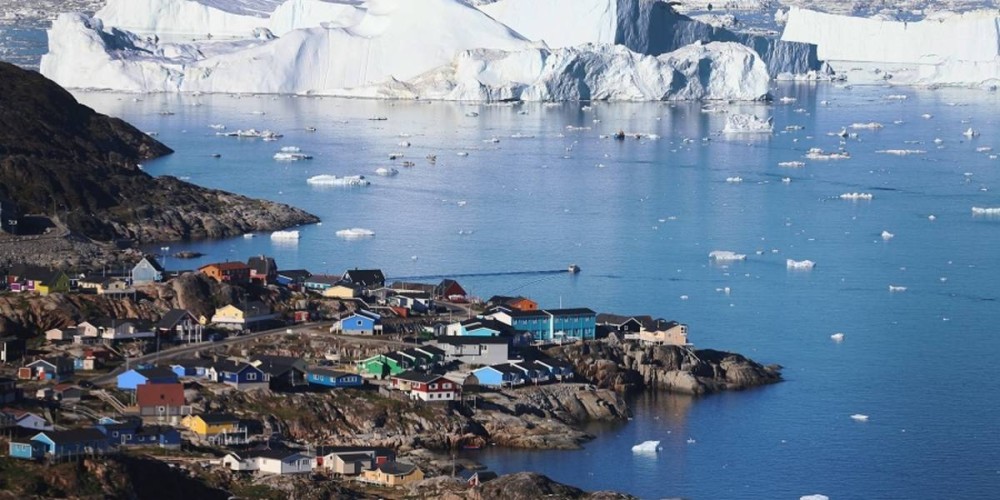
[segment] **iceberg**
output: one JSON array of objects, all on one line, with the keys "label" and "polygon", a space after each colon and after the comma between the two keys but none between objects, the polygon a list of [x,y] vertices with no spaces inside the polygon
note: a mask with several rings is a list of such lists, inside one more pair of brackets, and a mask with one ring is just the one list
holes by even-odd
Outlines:
[{"label": "iceberg", "polygon": [[805,163],[800,161],[785,161],[783,162],[779,162],[778,165],[779,167],[794,168],[800,168],[805,166]]},{"label": "iceberg", "polygon": [[375,236],[375,232],[369,229],[361,228],[350,228],[336,231],[336,236],[346,239],[357,239]]},{"label": "iceberg", "polygon": [[272,240],[298,240],[300,236],[299,231],[295,230],[290,230],[288,231],[276,231],[272,232],[270,236]]},{"label": "iceberg", "polygon": [[273,159],[277,161],[292,161],[309,160],[313,158],[311,155],[301,153],[291,152],[278,152],[273,155]]},{"label": "iceberg", "polygon": [[638,453],[655,453],[661,449],[660,445],[660,441],[649,440],[633,446],[631,451]]},{"label": "iceberg", "polygon": [[886,241],[890,240],[891,239],[895,236],[894,234],[884,229],[881,233],[881,238]]},{"label": "iceberg", "polygon": [[765,119],[759,118],[756,115],[735,113],[727,116],[725,125],[723,132],[728,134],[759,133],[769,134],[773,132],[773,117],[769,117]]},{"label": "iceberg", "polygon": [[316,186],[369,186],[370,182],[361,175],[347,176],[339,177],[335,175],[317,175],[307,179],[308,184]]},{"label": "iceberg", "polygon": [[849,193],[843,193],[838,197],[843,200],[858,201],[860,200],[869,201],[873,199],[873,194],[869,193],[864,193],[853,192]]},{"label": "iceberg", "polygon": [[788,269],[803,270],[810,270],[814,268],[815,262],[808,260],[797,261],[792,259],[786,259],[786,266]]},{"label": "iceberg", "polygon": [[397,175],[399,172],[397,169],[389,167],[380,167],[375,170],[375,174],[379,176],[388,177]]},{"label": "iceberg", "polygon": [[868,421],[869,417],[868,415],[862,414],[852,414],[850,417],[854,420],[864,422]]},{"label": "iceberg", "polygon": [[875,122],[868,122],[866,123],[854,123],[850,125],[850,128],[855,129],[861,129],[876,130],[880,129],[884,127],[881,123]]},{"label": "iceberg", "polygon": [[842,333],[837,333],[831,334],[831,339],[835,341],[836,342],[840,342],[844,340],[845,335]]},{"label": "iceberg", "polygon": [[739,261],[746,260],[747,256],[745,254],[741,254],[730,251],[716,250],[709,253],[709,259],[721,262]]},{"label": "iceberg", "polygon": [[891,285],[888,286],[890,292],[903,292],[907,290],[907,287],[903,286]]},{"label": "iceberg", "polygon": [[971,211],[973,215],[1000,215],[1000,207],[972,207]]},{"label": "iceberg", "polygon": [[850,155],[848,152],[844,151],[828,153],[819,148],[810,148],[804,157],[813,160],[832,160],[849,159]]},{"label": "iceberg", "polygon": [[820,494],[811,494],[809,495],[805,495],[800,497],[800,500],[830,500],[828,496]]},{"label": "iceberg", "polygon": [[479,11],[456,0],[372,0],[364,4],[350,4],[356,12],[345,25],[327,23],[323,27],[295,29],[278,38],[172,43],[115,28],[106,28],[102,20],[77,14],[61,14],[49,29],[49,52],[42,57],[41,73],[65,87],[140,92],[188,92],[296,94],[378,98],[485,101],[512,100],[547,101],[580,100],[757,100],[767,97],[769,80],[766,65],[754,50],[734,42],[695,43],[656,56],[641,54],[621,45],[585,45],[552,49],[528,40]]}]

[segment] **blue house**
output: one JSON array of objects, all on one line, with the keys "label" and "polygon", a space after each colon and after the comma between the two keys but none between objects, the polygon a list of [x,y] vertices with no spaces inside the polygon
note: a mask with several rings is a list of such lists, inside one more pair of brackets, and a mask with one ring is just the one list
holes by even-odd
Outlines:
[{"label": "blue house", "polygon": [[376,335],[382,333],[382,327],[380,315],[370,311],[362,310],[358,310],[353,313],[343,318],[332,326],[332,331],[358,335]]},{"label": "blue house", "polygon": [[524,373],[520,370],[508,364],[497,364],[476,369],[472,372],[476,377],[480,385],[488,387],[510,387],[524,384]]},{"label": "blue house", "polygon": [[140,418],[126,418],[119,422],[109,419],[103,419],[96,424],[95,428],[104,434],[111,445],[120,446],[156,446],[170,448],[179,447],[181,443],[181,434],[177,429],[167,426],[143,426]]},{"label": "blue house", "polygon": [[553,380],[554,376],[550,367],[533,361],[518,361],[511,363],[511,366],[522,371],[526,382],[538,384]]},{"label": "blue house", "polygon": [[37,360],[26,365],[19,372],[19,378],[26,379],[51,381],[60,382],[71,376],[74,372],[74,364],[72,359],[64,357],[52,357]]},{"label": "blue house", "polygon": [[183,377],[208,378],[208,368],[214,363],[210,360],[188,359],[176,360],[168,366],[178,378]]},{"label": "blue house", "polygon": [[117,376],[117,388],[124,390],[136,390],[137,386],[145,383],[156,384],[174,383],[178,382],[178,378],[175,372],[170,369],[159,367],[153,367],[142,369],[131,369]]},{"label": "blue house", "polygon": [[[307,290],[322,292],[342,282],[342,277],[334,275],[312,275],[303,279],[302,286]],[[279,283],[281,282],[283,273],[279,272]]]},{"label": "blue house", "polygon": [[563,380],[571,378],[574,376],[574,370],[572,365],[568,362],[559,359],[551,358],[542,358],[534,361],[536,364],[548,367],[553,377],[557,380]]},{"label": "blue house", "polygon": [[323,368],[311,368],[307,370],[306,379],[308,383],[322,386],[338,388],[345,387],[359,387],[364,385],[364,380],[360,375],[351,373],[340,372]]},{"label": "blue house", "polygon": [[153,256],[146,256],[133,267],[131,274],[133,284],[144,284],[162,281],[165,271]]},{"label": "blue house", "polygon": [[588,308],[555,309],[526,311],[521,311],[513,308],[499,307],[491,314],[493,318],[518,330],[530,332],[535,341],[548,342],[555,341],[581,339],[587,340],[595,338],[596,326],[596,313]]},{"label": "blue house", "polygon": [[100,431],[94,428],[59,431],[44,431],[37,434],[27,442],[12,442],[9,449],[11,456],[16,458],[31,459],[49,458],[55,460],[74,457],[83,454],[102,453],[108,450],[109,446],[108,438]]},{"label": "blue house", "polygon": [[214,363],[208,370],[208,378],[213,381],[230,385],[240,390],[248,390],[262,388],[267,388],[269,385],[269,377],[260,369],[248,363],[229,360],[222,360]]}]

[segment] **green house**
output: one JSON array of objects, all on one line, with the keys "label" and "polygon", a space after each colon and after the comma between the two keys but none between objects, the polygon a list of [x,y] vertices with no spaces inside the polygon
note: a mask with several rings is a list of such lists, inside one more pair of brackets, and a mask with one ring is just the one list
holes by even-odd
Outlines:
[{"label": "green house", "polygon": [[371,357],[357,362],[359,372],[362,376],[372,378],[383,378],[399,374],[409,369],[410,363],[404,358],[394,353],[378,354]]}]

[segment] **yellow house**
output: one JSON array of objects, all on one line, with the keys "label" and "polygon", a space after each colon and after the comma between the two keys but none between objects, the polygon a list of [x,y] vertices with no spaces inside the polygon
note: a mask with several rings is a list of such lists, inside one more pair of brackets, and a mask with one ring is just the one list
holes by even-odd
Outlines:
[{"label": "yellow house", "polygon": [[227,414],[204,414],[200,415],[190,415],[183,418],[181,422],[182,426],[197,434],[202,438],[224,434],[230,434],[238,431],[239,423],[239,419],[233,415]]},{"label": "yellow house", "polygon": [[649,325],[644,324],[638,335],[640,342],[645,344],[666,345],[673,345],[684,346],[689,345],[687,326],[673,321],[668,321],[658,320]]},{"label": "yellow house", "polygon": [[210,321],[212,323],[243,323],[245,320],[245,316],[244,311],[234,305],[230,304],[220,308],[217,308]]},{"label": "yellow house", "polygon": [[357,298],[360,294],[359,289],[355,287],[343,284],[337,284],[323,291],[323,296],[329,298],[350,299]]},{"label": "yellow house", "polygon": [[420,481],[424,478],[424,474],[417,466],[398,462],[385,462],[376,469],[366,470],[362,473],[361,481],[384,486],[404,486],[415,482]]}]

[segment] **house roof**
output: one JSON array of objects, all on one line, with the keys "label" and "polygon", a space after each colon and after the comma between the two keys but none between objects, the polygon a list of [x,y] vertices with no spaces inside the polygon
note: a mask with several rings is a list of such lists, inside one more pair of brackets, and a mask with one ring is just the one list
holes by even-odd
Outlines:
[{"label": "house roof", "polygon": [[247,265],[241,262],[229,261],[231,262],[226,262],[212,263],[204,265],[198,268],[199,272],[208,268],[214,267],[222,271],[231,271],[235,270],[250,269]]},{"label": "house roof", "polygon": [[554,367],[564,368],[568,368],[572,369],[573,365],[566,361],[560,359],[547,357],[545,358],[540,358],[535,360],[535,362],[543,364]]},{"label": "house roof", "polygon": [[397,290],[395,295],[406,297],[413,299],[430,299],[432,295],[426,291],[412,290]]},{"label": "house roof", "polygon": [[196,319],[193,314],[184,309],[172,309],[165,313],[156,325],[157,329],[173,329],[180,321],[189,316],[196,321]]},{"label": "house roof", "polygon": [[596,316],[596,324],[604,324],[616,326],[620,326],[630,321],[635,321],[639,324],[639,320],[632,316],[625,316],[608,313],[601,313]]},{"label": "house roof", "polygon": [[440,375],[436,374],[411,371],[406,371],[391,377],[392,378],[410,382],[427,383],[433,382],[444,377]]},{"label": "house roof", "polygon": [[582,315],[596,315],[595,311],[588,308],[565,308],[561,309],[546,309],[545,312],[557,316]]},{"label": "house roof", "polygon": [[341,453],[336,455],[340,459],[345,462],[371,461],[373,459],[370,455],[363,453]]},{"label": "house roof", "polygon": [[534,361],[517,361],[510,364],[514,365],[514,366],[529,370],[542,371],[548,371],[549,368]]},{"label": "house roof", "polygon": [[493,305],[509,305],[510,303],[522,301],[528,301],[535,302],[523,296],[509,296],[495,295],[490,298],[486,303]]},{"label": "house roof", "polygon": [[343,275],[344,279],[353,283],[368,286],[384,283],[385,279],[384,275],[380,269],[354,269],[346,271]]},{"label": "house roof", "polygon": [[307,457],[301,450],[285,449],[258,449],[260,450],[255,450],[235,452],[230,452],[243,459],[252,458],[260,458],[283,461],[300,456]]},{"label": "house roof", "polygon": [[77,429],[58,431],[43,431],[38,434],[47,436],[54,443],[64,445],[78,443],[85,443],[95,441],[103,441],[107,439],[104,433],[94,428]]},{"label": "house roof", "polygon": [[70,358],[60,357],[50,357],[46,358],[40,359],[27,364],[26,366],[31,367],[36,364],[45,363],[55,367],[57,371],[71,371],[73,368],[73,362]]},{"label": "house roof", "polygon": [[311,275],[303,279],[307,282],[312,283],[326,284],[333,285],[342,284],[343,277],[338,275]]},{"label": "house roof", "polygon": [[231,414],[225,413],[204,413],[206,414],[197,415],[201,420],[208,424],[237,423],[239,422],[239,418]]},{"label": "house roof", "polygon": [[503,312],[514,318],[548,318],[549,316],[545,311],[541,310],[524,311],[509,307],[503,306],[501,307],[495,308],[494,312]]},{"label": "house roof", "polygon": [[247,363],[230,360],[219,360],[211,365],[217,372],[238,373],[243,371],[249,368],[260,371],[259,369]]},{"label": "house roof", "polygon": [[373,321],[377,321],[381,319],[380,315],[374,312],[361,309],[359,309],[354,311],[354,312],[343,317],[341,320],[349,318],[355,316],[360,316],[364,317]]},{"label": "house roof", "polygon": [[522,375],[522,371],[508,364],[497,364],[481,368],[475,371],[491,368],[502,373],[517,375]]},{"label": "house roof", "polygon": [[649,331],[662,331],[670,329],[680,325],[680,322],[668,320],[661,318],[653,319],[648,316],[637,318],[640,322],[644,330]]},{"label": "house roof", "polygon": [[312,374],[325,376],[337,378],[344,376],[351,375],[355,375],[353,374],[329,369],[325,368],[317,367],[307,369],[307,373]]},{"label": "house roof", "polygon": [[431,355],[420,351],[414,348],[408,348],[397,352],[399,352],[410,357],[415,358],[420,358],[430,360]]},{"label": "house roof", "polygon": [[398,475],[403,476],[411,474],[411,473],[418,468],[414,465],[397,462],[385,462],[378,467],[378,470],[389,475]]},{"label": "house roof", "polygon": [[410,282],[396,281],[391,284],[390,288],[397,291],[402,290],[419,291],[429,293],[433,293],[436,287],[432,284],[418,283]]},{"label": "house roof", "polygon": [[19,278],[34,281],[39,281],[43,283],[53,283],[64,273],[61,271],[40,266],[24,264],[16,264],[10,268],[9,275],[13,275]]},{"label": "house roof", "polygon": [[211,367],[215,362],[209,359],[189,358],[182,359],[178,359],[170,363],[170,367],[176,366],[180,366],[186,368],[194,368],[198,367],[205,368]]},{"label": "house roof", "polygon": [[256,366],[260,370],[273,376],[279,376],[284,374],[291,370],[296,370],[303,371],[301,367],[306,363],[301,358],[269,355],[260,355],[252,358],[251,360]]},{"label": "house roof", "polygon": [[168,368],[162,367],[152,367],[150,368],[140,369],[134,370],[139,374],[149,379],[176,379],[176,374]]},{"label": "house roof", "polygon": [[145,255],[136,265],[142,262],[142,260],[146,260],[151,266],[155,270],[162,273],[166,271],[165,270],[155,257],[149,255]]},{"label": "house roof", "polygon": [[313,275],[307,270],[303,269],[293,269],[289,270],[278,270],[278,275],[289,279],[293,281],[302,281],[308,278]]},{"label": "house roof", "polygon": [[179,383],[172,383],[168,384],[142,384],[136,387],[136,397],[137,405],[141,407],[158,406],[172,406],[177,407],[182,406],[186,403],[183,385]]},{"label": "house roof", "polygon": [[316,451],[317,456],[324,456],[332,454],[357,453],[366,453],[371,452],[378,456],[390,456],[394,453],[391,449],[385,448],[365,446],[326,445],[322,445],[317,448]]},{"label": "house roof", "polygon": [[415,349],[425,352],[435,356],[443,356],[447,353],[443,350],[434,346],[427,345],[423,345]]},{"label": "house roof", "polygon": [[492,345],[509,344],[510,340],[508,337],[498,336],[481,337],[479,336],[443,336],[435,338],[439,344],[460,345],[485,344]]},{"label": "house roof", "polygon": [[277,267],[274,258],[267,256],[262,255],[258,256],[253,256],[249,258],[247,264],[249,268],[258,274],[266,275],[272,272],[277,272]]}]

